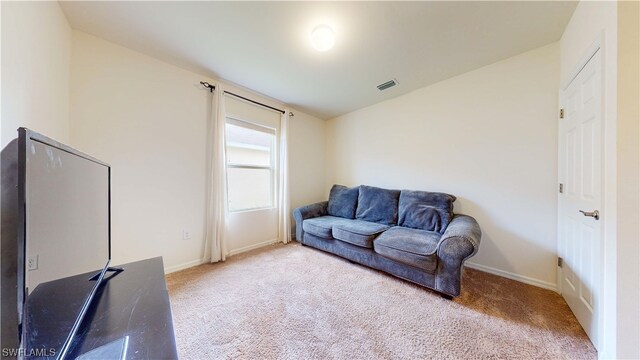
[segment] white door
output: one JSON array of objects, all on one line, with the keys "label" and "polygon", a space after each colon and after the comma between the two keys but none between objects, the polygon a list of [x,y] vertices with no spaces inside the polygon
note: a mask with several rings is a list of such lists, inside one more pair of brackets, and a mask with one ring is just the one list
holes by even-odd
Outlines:
[{"label": "white door", "polygon": [[602,206],[602,120],[601,111],[602,107],[601,58],[599,49],[591,58],[560,96],[561,106],[564,112],[564,118],[559,120],[559,176],[563,189],[559,196],[559,255],[563,260],[560,272],[561,283],[560,288],[563,296],[594,345],[598,349],[598,310],[602,268],[602,222],[601,217],[607,215],[600,213]]}]

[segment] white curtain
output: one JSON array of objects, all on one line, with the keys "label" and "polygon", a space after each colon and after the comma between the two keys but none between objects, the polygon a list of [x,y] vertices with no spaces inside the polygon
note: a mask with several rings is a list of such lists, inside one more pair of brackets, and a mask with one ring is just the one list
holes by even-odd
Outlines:
[{"label": "white curtain", "polygon": [[227,216],[226,186],[225,147],[225,130],[226,118],[224,102],[224,90],[222,85],[218,83],[212,96],[212,102],[210,114],[208,137],[208,158],[209,170],[207,186],[206,240],[210,253],[211,262],[224,261],[226,257],[227,247],[225,236]]},{"label": "white curtain", "polygon": [[279,222],[278,227],[279,240],[285,244],[291,241],[291,225],[289,183],[289,170],[288,153],[289,131],[289,110],[284,108],[284,113],[281,117],[279,140],[279,172],[278,176],[279,180],[278,219]]}]

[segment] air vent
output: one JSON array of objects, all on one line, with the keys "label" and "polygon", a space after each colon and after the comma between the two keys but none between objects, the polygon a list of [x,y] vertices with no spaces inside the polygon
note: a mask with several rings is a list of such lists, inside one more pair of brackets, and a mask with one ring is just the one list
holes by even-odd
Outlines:
[{"label": "air vent", "polygon": [[398,83],[399,82],[395,79],[391,79],[393,80],[388,81],[377,86],[377,88],[381,91],[382,91],[397,85]]}]

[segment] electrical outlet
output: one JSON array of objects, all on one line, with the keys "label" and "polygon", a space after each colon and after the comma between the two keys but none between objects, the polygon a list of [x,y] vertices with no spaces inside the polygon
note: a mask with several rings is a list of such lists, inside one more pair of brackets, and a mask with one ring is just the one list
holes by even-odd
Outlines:
[{"label": "electrical outlet", "polygon": [[192,236],[190,231],[188,230],[183,230],[183,240],[187,240],[191,239]]},{"label": "electrical outlet", "polygon": [[36,270],[38,269],[38,257],[40,257],[36,254],[29,257],[28,258],[27,263],[27,267],[29,271]]}]

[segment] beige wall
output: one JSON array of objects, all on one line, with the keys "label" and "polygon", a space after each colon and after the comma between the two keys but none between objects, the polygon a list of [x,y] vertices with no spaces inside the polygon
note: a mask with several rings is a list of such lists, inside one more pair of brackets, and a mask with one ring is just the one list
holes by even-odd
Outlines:
[{"label": "beige wall", "polygon": [[[82,32],[73,31],[71,91],[72,142],[76,147],[110,163],[113,168],[112,204],[113,208],[113,246],[114,262],[118,263],[162,255],[169,270],[199,263],[204,255],[204,237],[206,128],[210,95],[198,82],[203,80],[216,81],[182,69]],[[296,115],[291,121],[291,150],[292,204],[299,204],[310,200],[317,201],[324,190],[324,142],[314,139],[323,136],[323,121],[294,110]],[[229,89],[279,107],[283,105],[228,84]],[[185,229],[191,231],[192,239],[182,241],[182,233]],[[307,178],[312,179],[300,185],[296,179]]]},{"label": "beige wall", "polygon": [[[196,85],[203,77],[153,59],[84,33],[73,31],[73,45],[71,67],[71,101],[72,141],[75,147],[111,164],[112,168],[112,255],[115,264],[163,255],[166,268],[199,259],[203,256],[204,235],[206,128],[209,93]],[[183,229],[191,230],[192,240],[182,240]]]},{"label": "beige wall", "polygon": [[327,200],[328,192],[325,181],[325,170],[333,164],[327,164],[325,150],[326,146],[325,141],[326,123],[312,116],[296,110],[295,116],[290,122],[289,156],[290,164],[290,181],[291,203],[292,208],[320,201]]},{"label": "beige wall", "polygon": [[1,147],[6,146],[12,139],[17,137],[16,128],[27,127],[42,133],[62,142],[69,142],[69,63],[71,47],[71,30],[57,2],[10,2],[2,1],[0,5],[2,14],[1,41],[2,45],[1,72],[2,97],[1,102]]},{"label": "beige wall", "polygon": [[621,358],[636,359],[640,358],[640,266],[638,262],[640,253],[640,135],[640,26],[640,7],[637,1],[619,2],[618,9],[618,57],[617,110],[618,126],[617,163],[618,170],[617,183],[618,201],[617,238],[617,290],[618,296],[617,315],[618,323],[617,356]]},{"label": "beige wall", "polygon": [[456,195],[455,211],[476,217],[484,231],[479,253],[469,261],[477,267],[545,287],[556,288],[556,280],[557,102],[559,71],[558,43],[555,43],[421,89],[409,94],[329,120],[327,133],[328,165],[328,184],[339,183],[350,185],[366,184],[384,187],[447,192]]}]

